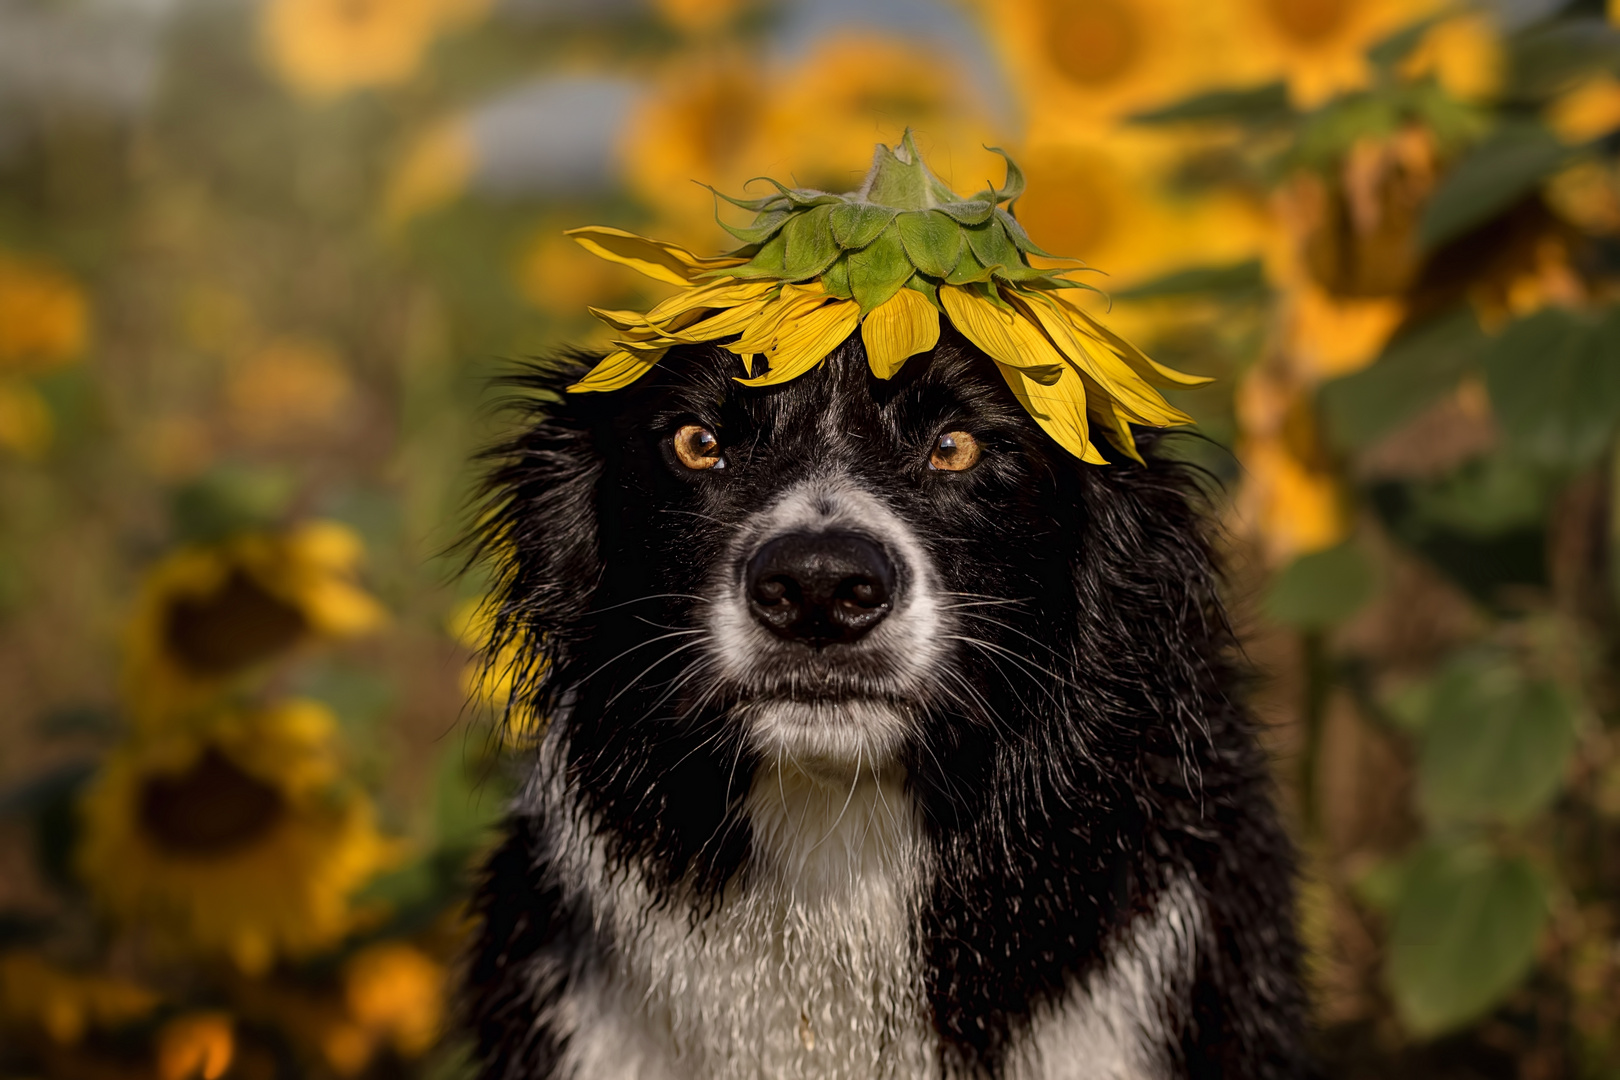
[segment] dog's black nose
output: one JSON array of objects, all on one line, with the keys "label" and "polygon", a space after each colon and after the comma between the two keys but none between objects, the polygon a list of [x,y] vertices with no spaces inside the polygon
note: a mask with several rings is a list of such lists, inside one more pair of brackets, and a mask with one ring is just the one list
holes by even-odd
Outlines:
[{"label": "dog's black nose", "polygon": [[895,587],[893,566],[879,545],[856,535],[841,533],[794,533],[775,538],[761,547],[746,567],[746,587],[752,613],[776,635],[817,647],[855,641],[879,623],[890,611]]}]

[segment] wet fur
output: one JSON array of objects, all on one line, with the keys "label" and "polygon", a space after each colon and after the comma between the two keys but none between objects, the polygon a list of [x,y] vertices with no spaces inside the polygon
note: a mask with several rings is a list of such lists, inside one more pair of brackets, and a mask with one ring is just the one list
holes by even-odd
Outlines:
[{"label": "wet fur", "polygon": [[[708,346],[672,354],[639,384],[611,394],[562,394],[589,360],[562,362],[517,380],[529,394],[525,430],[493,453],[483,550],[496,573],[496,640],[521,646],[517,683],[530,706],[555,718],[478,891],[481,931],[465,977],[466,1006],[484,1078],[861,1076],[1282,1078],[1307,1075],[1288,842],[1279,825],[1215,586],[1194,477],[1140,440],[1150,464],[1083,465],[1047,439],[1015,403],[985,358],[948,330],[939,348],[886,384],[869,376],[857,335],[812,373],[768,391],[738,387],[736,358]],[[913,680],[854,661],[827,685],[769,689],[814,703],[867,692],[898,736],[873,738],[838,813],[823,804],[825,787],[748,735],[748,700],[720,673],[713,608],[744,535],[788,492],[821,484],[874,499],[915,537],[942,598],[932,679]],[[693,420],[716,428],[731,457],[724,474],[686,473],[669,458],[669,433]],[[931,440],[946,429],[972,430],[986,449],[980,465],[960,475],[925,469]],[[849,722],[858,743],[871,725]]]}]

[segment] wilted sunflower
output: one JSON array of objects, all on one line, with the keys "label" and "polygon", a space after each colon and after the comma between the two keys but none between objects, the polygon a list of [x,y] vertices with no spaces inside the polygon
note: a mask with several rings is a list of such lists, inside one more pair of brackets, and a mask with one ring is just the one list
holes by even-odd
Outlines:
[{"label": "wilted sunflower", "polygon": [[739,383],[761,387],[786,382],[812,369],[859,328],[874,375],[891,379],[910,357],[934,348],[942,316],[992,359],[1016,397],[1046,432],[1072,453],[1091,464],[1107,460],[1091,445],[1089,425],[1094,419],[1120,452],[1138,457],[1129,425],[1165,426],[1192,422],[1155,388],[1198,385],[1206,381],[1159,365],[1062,294],[1078,286],[1061,271],[1033,267],[1027,256],[1054,257],[1034,244],[1006,208],[1024,188],[1023,175],[1009,157],[1005,184],[962,199],[926,169],[908,131],[897,150],[881,145],[860,189],[844,195],[777,185],[778,193],[755,200],[727,200],[757,214],[750,227],[727,229],[746,245],[725,257],[701,258],[682,248],[612,228],[588,227],[569,231],[587,250],[683,290],[647,312],[596,310],[592,313],[619,332],[615,349],[570,391],[611,391],[637,381],[675,345],[715,342],[749,363]]},{"label": "wilted sunflower", "polygon": [[127,690],[132,709],[138,717],[165,715],[196,705],[224,681],[254,668],[311,638],[339,638],[367,632],[384,622],[383,608],[355,582],[355,571],[364,554],[361,540],[347,527],[331,522],[309,522],[279,533],[245,533],[215,545],[185,547],[152,569],[139,599],[128,639]]},{"label": "wilted sunflower", "polygon": [[338,755],[336,722],[324,705],[294,700],[260,712],[219,714],[204,721],[134,738],[112,754],[83,803],[84,840],[78,855],[79,869],[105,911],[124,924],[150,931],[164,946],[197,954],[226,956],[247,972],[263,971],[277,956],[304,957],[336,942],[356,925],[359,915],[351,900],[357,888],[394,861],[396,846],[377,831],[371,800],[344,780]]}]

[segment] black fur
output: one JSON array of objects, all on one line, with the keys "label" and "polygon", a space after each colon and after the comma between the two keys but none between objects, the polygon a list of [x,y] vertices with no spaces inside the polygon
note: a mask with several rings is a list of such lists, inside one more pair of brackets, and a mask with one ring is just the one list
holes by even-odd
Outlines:
[{"label": "black fur", "polygon": [[[902,758],[941,868],[918,927],[942,1075],[997,1077],[1034,1008],[1058,999],[1100,962],[1105,944],[1174,879],[1191,881],[1208,917],[1192,991],[1166,997],[1180,1076],[1232,1080],[1305,1076],[1305,1010],[1292,917],[1293,854],[1273,811],[1267,769],[1239,694],[1242,685],[1189,470],[1154,455],[1156,434],[1142,433],[1145,468],[1104,447],[1111,465],[1084,465],[1045,437],[1007,391],[987,359],[947,329],[941,345],[886,383],[869,376],[858,334],[807,376],[768,391],[739,387],[737,358],[709,346],[673,353],[636,385],[610,394],[563,394],[586,367],[582,357],[516,379],[529,394],[529,427],[494,453],[483,549],[497,572],[496,643],[518,642],[525,704],[553,716],[568,766],[623,873],[644,874],[663,903],[702,911],[748,864],[750,833],[738,808],[757,763],[690,660],[660,635],[690,626],[734,528],[784,487],[815,469],[841,468],[900,515],[926,544],[944,588],[1007,602],[960,612],[944,680]],[[565,902],[534,824],[520,815],[488,867],[476,906],[484,925],[466,984],[467,1004],[488,1080],[551,1077],[559,1051],[555,1033],[533,1021],[562,986],[530,984],[522,962],[545,952],[593,964],[588,916]],[[712,426],[728,449],[727,470],[691,474],[670,460],[669,434],[689,421]],[[986,448],[980,465],[962,474],[926,470],[930,442],[944,429],[970,430]]]}]

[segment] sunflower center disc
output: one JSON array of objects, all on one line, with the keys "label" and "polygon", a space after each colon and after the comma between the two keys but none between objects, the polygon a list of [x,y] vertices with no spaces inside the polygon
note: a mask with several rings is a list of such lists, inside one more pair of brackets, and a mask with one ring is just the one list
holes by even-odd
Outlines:
[{"label": "sunflower center disc", "polygon": [[254,579],[239,571],[234,571],[219,591],[210,596],[176,601],[171,607],[165,628],[165,638],[176,659],[196,674],[213,677],[230,674],[288,648],[309,629],[301,613],[265,590]]},{"label": "sunflower center disc", "polygon": [[144,830],[168,851],[184,856],[216,856],[249,845],[270,830],[286,811],[286,802],[276,789],[245,773],[217,750],[209,748],[189,771],[174,777],[161,777],[146,781],[139,796],[138,815]]}]

